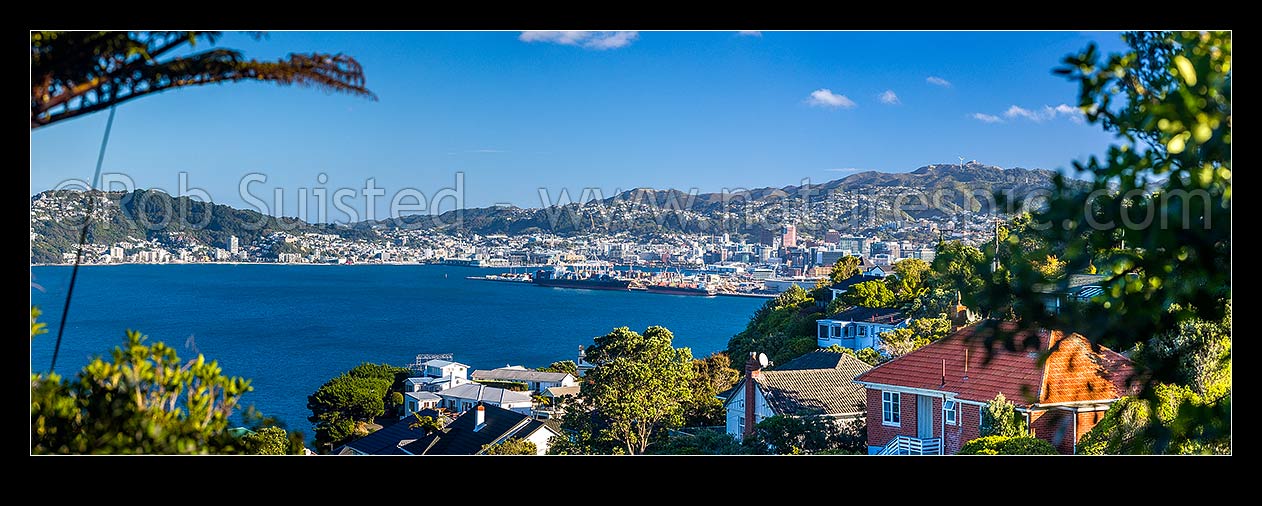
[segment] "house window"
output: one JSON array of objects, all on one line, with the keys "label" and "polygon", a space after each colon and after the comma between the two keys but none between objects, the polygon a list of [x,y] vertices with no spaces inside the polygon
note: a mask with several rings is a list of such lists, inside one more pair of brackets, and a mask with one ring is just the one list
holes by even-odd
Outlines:
[{"label": "house window", "polygon": [[739,418],[738,416],[738,432],[744,433],[745,421],[746,420],[744,416],[740,416]]},{"label": "house window", "polygon": [[958,403],[954,400],[946,400],[943,405],[944,414],[943,412],[944,423],[951,425],[958,425]]},{"label": "house window", "polygon": [[866,330],[867,326],[866,325],[864,326],[860,326],[859,329],[859,335],[861,336],[866,335]]},{"label": "house window", "polygon": [[833,326],[835,327],[831,327],[832,331],[832,336],[835,337],[840,337],[842,328],[837,326]]},{"label": "house window", "polygon": [[900,412],[901,394],[898,392],[882,392],[882,423],[886,425],[900,426]]}]

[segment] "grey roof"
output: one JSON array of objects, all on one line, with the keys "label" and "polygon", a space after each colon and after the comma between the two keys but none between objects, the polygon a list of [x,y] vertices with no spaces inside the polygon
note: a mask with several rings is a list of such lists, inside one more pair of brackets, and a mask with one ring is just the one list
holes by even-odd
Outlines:
[{"label": "grey roof", "polygon": [[505,389],[478,384],[469,383],[450,388],[439,392],[440,397],[451,397],[470,400],[495,402],[499,404],[519,402],[530,402],[532,399],[530,395]]},{"label": "grey roof", "polygon": [[837,313],[829,317],[819,319],[821,320],[844,321],[858,322],[877,323],[889,325],[896,325],[908,318],[904,312],[895,308],[869,308],[860,306],[856,306]]},{"label": "grey roof", "polygon": [[568,373],[546,372],[522,369],[504,368],[499,368],[491,370],[482,370],[474,371],[472,375],[472,379],[479,380],[512,381],[535,382],[561,382],[569,375]]},{"label": "grey roof", "polygon": [[405,396],[413,398],[421,401],[434,400],[439,400],[442,398],[435,393],[424,391],[419,392],[404,392]]},{"label": "grey roof", "polygon": [[[864,387],[853,382],[854,377],[873,367],[848,354],[817,350],[784,364],[779,370],[763,370],[758,379],[758,385],[771,408],[778,414],[806,415],[819,414],[839,415],[861,412],[859,406],[867,400]],[[738,389],[733,390],[733,394],[742,390],[745,380],[741,381]]]},{"label": "grey roof", "polygon": [[581,386],[559,386],[557,387],[550,387],[545,390],[545,395],[553,397],[560,397],[566,395],[573,395],[577,396],[581,390]]},{"label": "grey roof", "polygon": [[406,441],[410,442],[424,436],[424,431],[420,429],[410,429],[412,418],[405,418],[342,446],[340,451],[334,453],[348,454],[347,449],[353,449],[361,453],[372,455],[388,455],[403,454],[398,450]]},{"label": "grey roof", "polygon": [[484,413],[484,426],[475,432],[475,410],[468,411],[446,426],[444,431],[421,438],[402,447],[409,452],[416,455],[474,455],[481,451],[482,446],[504,438],[513,437],[525,437],[542,428],[556,432],[552,427],[539,420],[532,420],[529,416],[499,407],[486,405]]}]

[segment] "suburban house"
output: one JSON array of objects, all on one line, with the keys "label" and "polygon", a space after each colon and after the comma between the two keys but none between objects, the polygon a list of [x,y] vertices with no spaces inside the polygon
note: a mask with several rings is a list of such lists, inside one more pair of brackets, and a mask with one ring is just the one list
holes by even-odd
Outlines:
[{"label": "suburban house", "polygon": [[527,415],[531,414],[533,403],[532,397],[528,393],[511,391],[506,389],[473,383],[469,383],[437,392],[441,400],[438,406],[452,412],[462,413],[481,403],[514,411]]},{"label": "suburban house", "polygon": [[401,418],[407,418],[420,411],[437,408],[442,399],[439,395],[428,391],[407,391],[403,393],[405,399],[403,413]]},{"label": "suburban house", "polygon": [[829,417],[841,423],[864,416],[864,388],[852,381],[855,376],[868,370],[872,367],[849,354],[817,350],[790,361],[772,370],[765,370],[757,358],[751,356],[746,365],[746,376],[728,394],[725,401],[726,419],[726,432],[740,439],[752,433],[756,424],[762,420],[776,415]]},{"label": "suburban house", "polygon": [[523,439],[535,443],[537,454],[542,455],[548,451],[550,438],[561,434],[560,429],[553,422],[534,419],[528,415],[485,404],[479,404],[445,426],[443,431],[433,433],[399,447],[405,454],[418,455],[478,455],[483,453],[483,445],[495,444],[511,438]]},{"label": "suburban house", "polygon": [[1071,274],[1055,283],[1035,285],[1033,289],[1038,292],[1047,311],[1051,313],[1059,313],[1062,307],[1073,302],[1083,302],[1103,293],[1102,283],[1108,278],[1104,275],[1086,274]]},{"label": "suburban house", "polygon": [[435,359],[424,362],[419,369],[422,375],[406,379],[404,383],[405,392],[434,392],[469,383],[468,374],[469,366],[457,362]]},{"label": "suburban house", "polygon": [[[980,436],[982,407],[1001,392],[1018,410],[1035,436],[1050,441],[1061,453],[1075,454],[1077,441],[1099,421],[1112,402],[1135,392],[1139,385],[1128,381],[1134,371],[1129,359],[1104,347],[1095,347],[1080,334],[1055,331],[1017,329],[1016,323],[988,320],[961,328],[936,342],[859,374],[854,381],[866,387],[868,445],[870,454],[956,454],[964,443]],[[1009,351],[997,343],[989,356],[985,342],[995,338],[997,329],[1014,334],[1015,343],[1038,341],[1038,350]],[[1044,352],[1048,356],[1041,365],[1039,359]]]},{"label": "suburban house", "polygon": [[[527,415],[513,411],[483,404],[479,404],[454,420],[444,418],[443,430],[426,434],[423,429],[412,429],[410,420],[402,420],[335,449],[334,453],[340,455],[473,455],[482,454],[482,445],[498,443],[510,438],[521,438],[535,443],[539,454],[547,453],[549,438],[561,433],[552,423],[534,419]],[[435,411],[422,411],[421,416],[445,416]]]},{"label": "suburban house", "polygon": [[562,411],[567,404],[578,398],[581,390],[580,386],[576,386],[549,387],[541,394],[548,399],[548,406],[540,410],[541,414],[551,416]]},{"label": "suburban house", "polygon": [[482,370],[474,371],[472,379],[479,382],[490,381],[508,381],[525,383],[530,391],[541,393],[551,387],[566,387],[578,385],[575,377],[568,373],[544,372],[527,369],[521,366],[509,366],[490,370]]},{"label": "suburban house", "polygon": [[[879,275],[874,274],[870,275],[862,273],[858,274],[834,284],[828,287],[831,293],[831,300],[846,292],[853,286],[860,283],[871,281],[882,281],[884,278],[884,272]],[[880,269],[874,266],[875,269]]]},{"label": "suburban house", "polygon": [[[410,427],[415,418],[410,419],[402,419],[360,438],[333,449],[333,454],[338,455],[407,455],[399,448],[426,435],[423,429],[414,429]],[[436,410],[424,410],[419,412],[419,416],[430,416],[441,420],[445,426],[451,423],[451,418]]]},{"label": "suburban house", "polygon": [[910,319],[902,310],[888,308],[853,307],[826,318],[817,320],[817,344],[823,349],[835,344],[854,350],[870,347],[879,348],[880,341],[879,334],[908,325]]}]

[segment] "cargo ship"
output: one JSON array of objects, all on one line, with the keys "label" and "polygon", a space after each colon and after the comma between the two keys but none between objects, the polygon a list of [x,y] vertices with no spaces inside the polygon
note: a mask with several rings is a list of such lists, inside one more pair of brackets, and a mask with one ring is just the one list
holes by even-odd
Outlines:
[{"label": "cargo ship", "polygon": [[605,273],[596,274],[592,273],[572,272],[560,270],[539,270],[534,274],[532,282],[538,286],[549,287],[603,290],[628,290],[632,281],[615,277]]}]

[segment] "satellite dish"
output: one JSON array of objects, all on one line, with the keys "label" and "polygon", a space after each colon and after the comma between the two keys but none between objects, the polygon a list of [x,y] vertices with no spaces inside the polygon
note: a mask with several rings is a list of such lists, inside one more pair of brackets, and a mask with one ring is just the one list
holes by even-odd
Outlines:
[{"label": "satellite dish", "polygon": [[763,353],[759,353],[758,358],[759,363],[762,367],[766,367],[767,366],[769,362],[767,356]]}]

